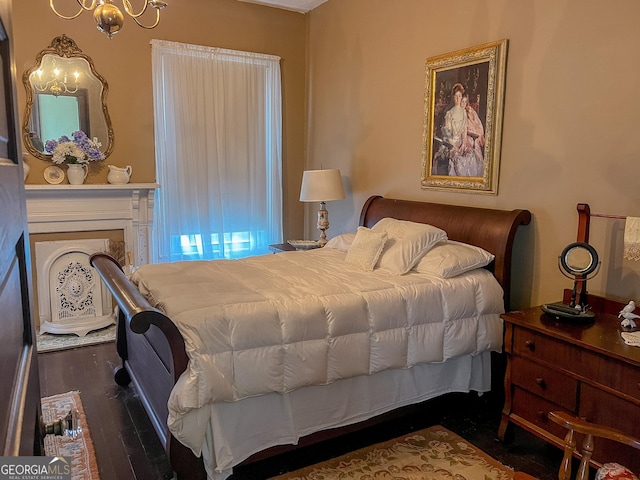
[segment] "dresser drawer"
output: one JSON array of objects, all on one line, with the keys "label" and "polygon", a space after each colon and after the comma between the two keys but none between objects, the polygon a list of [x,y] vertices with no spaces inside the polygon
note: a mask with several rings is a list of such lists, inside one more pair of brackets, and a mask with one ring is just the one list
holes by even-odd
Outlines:
[{"label": "dresser drawer", "polygon": [[632,397],[636,402],[640,403],[640,368],[614,359],[604,357],[592,352],[584,352],[582,357],[583,367],[587,373],[586,380],[590,382],[610,388],[622,394]]},{"label": "dresser drawer", "polygon": [[[568,431],[564,428],[552,421],[548,417],[548,413],[552,411],[567,411],[560,406],[518,387],[514,387],[513,392],[513,401],[511,414],[516,415],[544,430],[554,435],[559,439],[563,439]],[[575,413],[571,410],[569,413]]]},{"label": "dresser drawer", "polygon": [[531,358],[570,373],[589,382],[607,387],[633,397],[640,402],[640,369],[631,364],[616,360],[610,356],[575,346],[543,334],[514,325],[513,338],[513,352],[525,358]]},{"label": "dresser drawer", "polygon": [[578,381],[562,373],[545,366],[530,361],[521,357],[513,356],[511,360],[512,364],[511,371],[511,379],[512,383],[519,386],[560,406],[569,411],[575,411],[577,407],[577,403]]},{"label": "dresser drawer", "polygon": [[525,357],[529,357],[552,364],[565,367],[567,364],[566,362],[576,349],[571,347],[567,343],[525,328],[515,326],[513,333],[513,352]]}]

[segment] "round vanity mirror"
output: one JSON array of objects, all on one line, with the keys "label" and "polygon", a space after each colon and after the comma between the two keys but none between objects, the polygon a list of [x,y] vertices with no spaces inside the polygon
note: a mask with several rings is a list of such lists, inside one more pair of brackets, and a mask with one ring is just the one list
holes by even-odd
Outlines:
[{"label": "round vanity mirror", "polygon": [[[584,242],[576,242],[566,246],[558,258],[558,265],[561,272],[567,277],[575,281],[569,305],[561,302],[542,305],[542,310],[557,319],[586,322],[594,322],[595,316],[587,304],[586,284],[589,274],[593,278],[599,269],[600,263],[597,252],[594,247]],[[581,284],[581,288],[578,292],[578,284]]]},{"label": "round vanity mirror", "polygon": [[108,85],[105,79],[96,71],[91,58],[80,50],[74,41],[64,34],[53,39],[49,47],[40,52],[33,67],[23,73],[23,82],[27,93],[22,135],[25,147],[30,154],[37,158],[44,160],[50,159],[51,155],[45,151],[46,140],[56,140],[63,135],[70,137],[74,131],[82,130],[90,137],[101,143],[101,150],[107,158],[113,149],[114,135],[106,103]]},{"label": "round vanity mirror", "polygon": [[563,269],[569,274],[575,276],[585,276],[595,271],[598,267],[599,263],[598,254],[594,247],[587,243],[581,242],[577,242],[569,245],[564,249],[559,258],[560,263]]}]

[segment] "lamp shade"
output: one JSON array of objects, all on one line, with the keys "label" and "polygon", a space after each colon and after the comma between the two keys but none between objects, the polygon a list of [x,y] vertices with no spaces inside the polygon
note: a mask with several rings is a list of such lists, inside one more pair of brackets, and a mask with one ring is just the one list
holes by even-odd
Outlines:
[{"label": "lamp shade", "polygon": [[345,199],[345,196],[340,171],[339,169],[330,169],[328,170],[312,170],[304,171],[300,195],[300,201],[305,202],[322,202]]}]

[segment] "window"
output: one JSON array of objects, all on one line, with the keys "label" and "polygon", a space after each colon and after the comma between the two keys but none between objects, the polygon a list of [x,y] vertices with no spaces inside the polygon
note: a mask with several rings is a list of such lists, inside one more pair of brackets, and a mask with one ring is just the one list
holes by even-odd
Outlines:
[{"label": "window", "polygon": [[281,119],[281,92],[279,57],[164,41],[152,40],[155,128],[156,164],[159,189],[156,194],[153,246],[153,259],[157,262],[200,259],[237,258],[268,252],[268,244],[282,242]]}]

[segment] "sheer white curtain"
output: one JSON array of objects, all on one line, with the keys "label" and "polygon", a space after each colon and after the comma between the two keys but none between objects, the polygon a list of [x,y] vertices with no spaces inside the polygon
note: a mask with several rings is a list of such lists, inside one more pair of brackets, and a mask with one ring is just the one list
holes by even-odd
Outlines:
[{"label": "sheer white curtain", "polygon": [[160,262],[194,259],[236,258],[268,252],[268,244],[282,242],[281,106],[280,57],[157,40],[152,40],[152,52],[157,180],[161,187],[156,195],[153,247],[153,261]]}]

